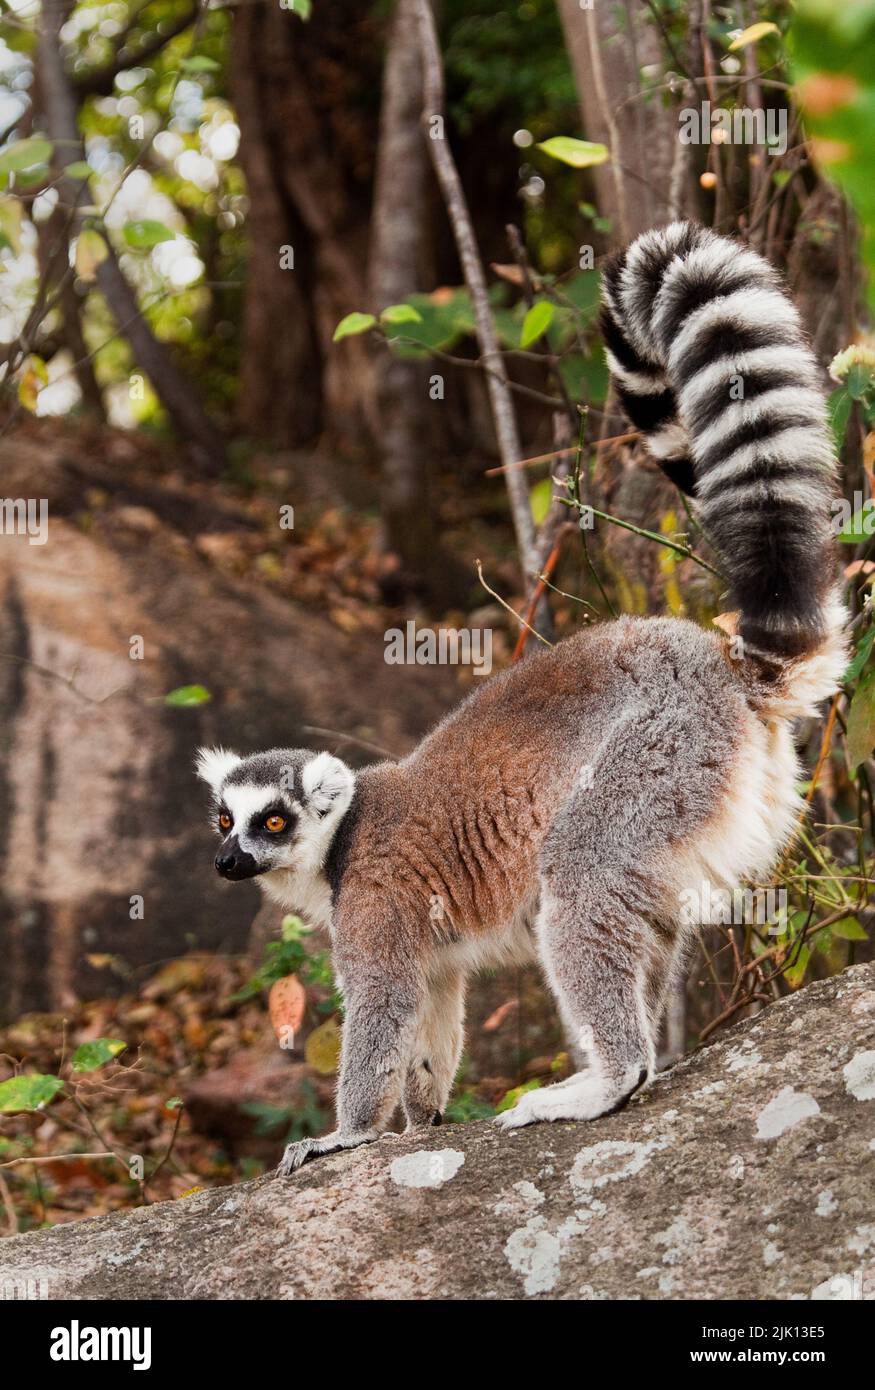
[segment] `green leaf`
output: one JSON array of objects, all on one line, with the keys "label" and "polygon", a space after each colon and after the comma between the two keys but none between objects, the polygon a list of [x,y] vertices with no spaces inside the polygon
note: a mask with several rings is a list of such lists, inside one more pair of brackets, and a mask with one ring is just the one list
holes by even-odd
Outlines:
[{"label": "green leaf", "polygon": [[201,55],[184,59],[180,64],[182,71],[193,73],[202,73],[220,71],[220,63],[209,57]]},{"label": "green leaf", "polygon": [[17,197],[2,197],[0,201],[0,245],[7,245],[17,256],[21,250],[21,232],[23,213],[23,204]]},{"label": "green leaf", "polygon": [[525,1083],[506,1092],[498,1104],[496,1108],[497,1113],[501,1113],[512,1108],[517,1102],[522,1095],[529,1091],[541,1088],[541,1081],[536,1078]]},{"label": "green leaf", "polygon": [[576,168],[585,168],[606,163],[610,157],[610,152],[604,144],[589,142],[566,136],[556,136],[538,144],[536,147],[552,158]]},{"label": "green leaf", "polygon": [[286,9],[293,13],[297,14],[303,21],[309,21],[312,11],[312,0],[283,0],[280,7]]},{"label": "green leaf", "polygon": [[555,307],[550,301],[542,300],[532,305],[527,312],[521,329],[520,344],[521,348],[527,348],[537,341],[547,330],[552,322],[555,315]]},{"label": "green leaf", "polygon": [[90,1042],[80,1045],[73,1054],[72,1063],[73,1071],[77,1073],[87,1073],[92,1072],[111,1060],[125,1049],[127,1045],[124,1041],[116,1039],[101,1038]]},{"label": "green leaf", "polygon": [[875,671],[871,671],[862,678],[852,698],[847,719],[847,751],[849,764],[852,772],[867,759],[875,746]]},{"label": "green leaf", "polygon": [[95,172],[86,161],[75,161],[66,166],[65,173],[70,177],[79,180],[83,180],[88,178]]},{"label": "green leaf", "polygon": [[169,1098],[165,1103],[165,1108],[169,1110],[176,1110],[181,1108],[184,1105],[183,1098],[176,1096]]},{"label": "green leaf", "polygon": [[861,363],[854,363],[848,371],[846,379],[846,386],[850,396],[855,400],[863,400],[872,382],[872,375],[869,367]]},{"label": "green leaf", "polygon": [[29,170],[39,165],[48,164],[52,157],[53,144],[44,138],[37,136],[14,142],[0,152],[0,173],[8,173]]},{"label": "green leaf", "polygon": [[837,454],[841,451],[845,438],[846,431],[853,403],[849,393],[844,387],[840,387],[831,393],[827,405],[828,415],[833,437],[834,447]]},{"label": "green leaf", "polygon": [[211,700],[211,694],[203,685],[193,684],[174,689],[164,697],[164,703],[174,707],[192,707],[204,704]]},{"label": "green leaf", "polygon": [[784,971],[784,977],[791,989],[798,989],[803,982],[811,957],[811,949],[807,944],[803,944],[797,951],[793,951],[794,964]]},{"label": "green leaf", "polygon": [[860,508],[850,519],[838,534],[837,538],[841,543],[856,545],[870,538],[875,532],[875,501],[867,499]]},{"label": "green leaf", "polygon": [[123,229],[124,238],[130,247],[137,249],[149,249],[161,243],[174,240],[176,235],[162,223],[158,221],[145,219],[128,222]]},{"label": "green leaf", "polygon": [[833,924],[829,929],[832,935],[839,939],[849,941],[868,940],[868,934],[856,918],[848,917]]},{"label": "green leaf", "polygon": [[48,382],[48,372],[44,359],[32,353],[26,360],[23,371],[18,384],[18,400],[28,411],[35,412],[37,400],[40,391]]},{"label": "green leaf", "polygon": [[529,500],[533,518],[536,526],[540,525],[548,513],[553,494],[553,486],[552,479],[546,478],[533,485],[529,493]]},{"label": "green leaf", "polygon": [[750,44],[755,43],[768,34],[780,32],[777,25],[770,21],[760,21],[748,27],[729,44],[728,52],[734,52]]},{"label": "green leaf", "polygon": [[422,323],[422,315],[410,304],[398,304],[386,308],[380,315],[381,322],[390,325],[394,325],[413,322]]},{"label": "green leaf", "polygon": [[0,1113],[10,1114],[20,1112],[30,1112],[38,1110],[50,1102],[64,1086],[64,1082],[57,1076],[42,1074],[20,1074],[0,1083]]},{"label": "green leaf", "polygon": [[847,683],[857,679],[864,668],[875,644],[875,627],[871,627],[864,635],[858,644],[854,655],[843,677],[843,682]]},{"label": "green leaf", "polygon": [[333,336],[333,341],[338,342],[347,337],[361,334],[376,325],[377,320],[374,315],[356,311],[345,316],[336,327]]}]

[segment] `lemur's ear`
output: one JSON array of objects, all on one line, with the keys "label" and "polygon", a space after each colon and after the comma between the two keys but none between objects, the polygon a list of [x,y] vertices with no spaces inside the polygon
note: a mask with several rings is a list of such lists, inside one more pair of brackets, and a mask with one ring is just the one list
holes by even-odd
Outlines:
[{"label": "lemur's ear", "polygon": [[196,758],[196,773],[217,795],[227,775],[243,760],[236,754],[220,747],[210,748],[203,747],[198,752]]},{"label": "lemur's ear", "polygon": [[306,805],[321,817],[334,810],[346,810],[352,797],[354,782],[354,773],[347,765],[333,755],[323,752],[305,764],[302,771],[302,782]]}]

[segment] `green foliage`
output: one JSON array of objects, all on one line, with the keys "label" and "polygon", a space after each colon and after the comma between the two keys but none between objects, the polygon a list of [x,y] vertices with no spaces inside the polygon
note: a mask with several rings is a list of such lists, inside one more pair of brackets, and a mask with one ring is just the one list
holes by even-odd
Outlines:
[{"label": "green foliage", "polygon": [[484,120],[505,120],[509,133],[524,124],[539,133],[570,124],[577,114],[576,93],[555,0],[527,0],[509,5],[499,0],[446,0],[442,8],[441,37],[445,63],[449,113],[462,135],[470,135]]},{"label": "green foliage", "polygon": [[59,1077],[45,1074],[19,1074],[0,1083],[0,1113],[8,1114],[40,1110],[54,1098],[64,1087],[64,1083]]},{"label": "green foliage", "polygon": [[544,335],[555,317],[556,311],[555,305],[546,300],[542,300],[533,304],[528,310],[523,321],[520,337],[520,347],[528,348]]},{"label": "green foliage", "polygon": [[96,1070],[120,1054],[126,1048],[126,1042],[117,1039],[102,1038],[80,1045],[73,1054],[72,1065],[74,1073],[88,1073]]},{"label": "green foliage", "polygon": [[513,1108],[521,1097],[526,1092],[541,1088],[541,1081],[537,1078],[508,1090],[496,1107],[496,1112],[501,1113]]},{"label": "green foliage", "polygon": [[452,1096],[444,1111],[444,1121],[451,1123],[467,1123],[491,1118],[496,1113],[495,1107],[487,1102],[478,1099],[471,1090],[464,1089]]},{"label": "green foliage", "polygon": [[346,315],[335,328],[332,341],[338,342],[348,337],[359,335],[376,326],[378,320],[372,314],[355,311]]},{"label": "green foliage", "polygon": [[788,37],[797,95],[803,109],[809,134],[815,136],[814,156],[825,171],[842,189],[856,210],[864,235],[864,255],[869,274],[869,301],[875,308],[875,180],[872,176],[872,151],[875,146],[875,0],[858,0],[852,4],[835,4],[830,0],[798,0]]},{"label": "green foliage", "polygon": [[853,772],[870,756],[875,746],[875,669],[870,669],[862,677],[852,697],[847,718],[847,732],[846,739],[849,764]]},{"label": "green foliage", "polygon": [[164,698],[164,703],[173,707],[185,708],[199,706],[210,701],[212,695],[203,685],[195,684],[177,688],[167,694]]},{"label": "green foliage", "polygon": [[421,322],[421,315],[411,304],[403,303],[390,306],[383,310],[380,316],[380,320],[383,325],[395,326],[406,323],[415,322]]},{"label": "green foliage", "polygon": [[123,230],[124,239],[131,248],[138,249],[149,249],[163,242],[175,240],[174,233],[160,222],[153,220],[136,220],[127,223]]},{"label": "green foliage", "polygon": [[280,940],[268,942],[265,947],[263,962],[245,986],[233,996],[233,1002],[242,1002],[259,994],[277,981],[289,975],[297,975],[303,985],[331,992],[331,997],[322,1008],[334,1010],[340,1006],[340,999],[335,989],[329,951],[308,951],[306,943],[312,932],[297,916],[289,915],[283,919]]},{"label": "green foliage", "polygon": [[298,1102],[293,1106],[279,1106],[264,1102],[244,1102],[241,1106],[242,1111],[256,1119],[256,1134],[265,1136],[274,1135],[285,1128],[282,1144],[295,1142],[303,1138],[320,1134],[325,1130],[326,1114],[320,1105],[312,1083],[305,1079],[301,1084]]},{"label": "green foliage", "polygon": [[51,159],[54,145],[40,135],[14,142],[0,151],[0,175],[29,173],[35,170],[45,168]]},{"label": "green foliage", "polygon": [[537,147],[552,158],[578,169],[586,168],[605,163],[610,159],[610,153],[605,145],[565,136],[556,136],[539,143]]},{"label": "green foliage", "polygon": [[548,476],[532,486],[529,493],[529,498],[533,519],[536,525],[540,525],[548,513],[554,490],[554,484]]}]

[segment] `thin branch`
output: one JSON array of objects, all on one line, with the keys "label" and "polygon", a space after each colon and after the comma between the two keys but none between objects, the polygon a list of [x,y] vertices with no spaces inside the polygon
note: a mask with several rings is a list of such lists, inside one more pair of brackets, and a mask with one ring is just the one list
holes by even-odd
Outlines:
[{"label": "thin branch", "polygon": [[725,583],[725,577],[713,566],[690,548],[661,535],[637,526],[632,523],[604,512],[589,504],[573,499],[561,498],[562,505],[590,511],[596,516],[642,537],[669,548],[685,558],[691,559]]},{"label": "thin branch", "polygon": [[[487,369],[487,382],[500,456],[503,463],[510,464],[522,454],[505,364],[500,351],[489,301],[485,276],[468,207],[457,168],[445,136],[444,84],[442,64],[433,12],[429,0],[415,0],[422,58],[424,106],[422,122],[436,176],[443,195],[467,286],[472,300],[478,341]],[[535,530],[525,481],[518,472],[509,471],[507,481],[513,521],[522,567],[526,575],[536,573],[537,565]]]},{"label": "thin branch", "polygon": [[398,761],[399,755],[377,744],[348,733],[320,726],[302,725],[302,731],[322,737],[327,737],[335,739],[342,743],[350,743],[394,761]]},{"label": "thin branch", "polygon": [[483,576],[481,560],[477,559],[475,564],[480,582],[484,589],[524,627],[525,627],[546,646],[550,648],[554,645],[533,627],[528,624],[525,618],[514,610],[510,604],[499,594],[487,584]]},{"label": "thin branch", "polygon": [[148,2],[140,8],[131,23],[122,34],[122,42],[118,47],[112,61],[98,68],[94,68],[79,74],[71,73],[70,79],[80,97],[99,96],[110,96],[114,90],[115,80],[119,73],[140,65],[158,53],[174,38],[185,31],[198,17],[198,5],[194,4],[174,20],[165,21],[166,27],[159,31],[157,27],[141,34],[142,41],[133,49],[125,51],[125,43],[148,6]]}]

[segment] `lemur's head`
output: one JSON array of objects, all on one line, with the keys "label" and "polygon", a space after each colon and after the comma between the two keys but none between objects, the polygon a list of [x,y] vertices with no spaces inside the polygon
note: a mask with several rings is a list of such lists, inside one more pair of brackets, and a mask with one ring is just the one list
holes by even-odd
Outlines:
[{"label": "lemur's head", "polygon": [[214,825],[222,840],[214,865],[222,877],[234,881],[274,874],[276,882],[265,881],[265,886],[283,897],[282,886],[299,876],[310,877],[320,871],[337,826],[351,803],[355,775],[341,760],[330,754],[298,749],[278,749],[243,757],[220,748],[201,749],[197,755],[197,773],[212,788]]}]

